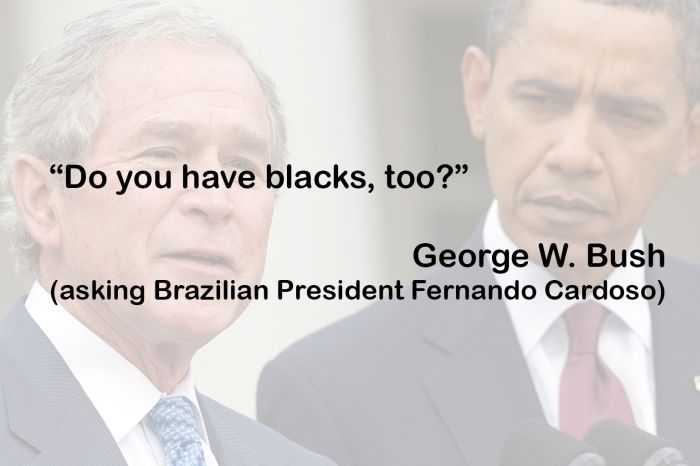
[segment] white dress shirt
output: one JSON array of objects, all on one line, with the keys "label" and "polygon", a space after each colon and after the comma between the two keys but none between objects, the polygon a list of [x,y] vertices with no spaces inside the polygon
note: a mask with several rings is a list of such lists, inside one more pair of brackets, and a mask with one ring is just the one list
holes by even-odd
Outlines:
[{"label": "white dress shirt", "polygon": [[210,447],[190,372],[171,394],[161,393],[144,374],[110,346],[92,332],[62,307],[54,305],[49,294],[39,283],[35,283],[25,303],[26,308],[33,319],[46,335],[65,362],[108,428],[128,464],[134,466],[162,466],[166,464],[161,444],[146,420],[149,412],[163,396],[184,396],[191,402],[196,419],[207,466],[218,466]]},{"label": "white dress shirt", "polygon": [[[569,337],[563,315],[574,303],[566,300],[550,300],[544,293],[544,284],[554,278],[546,269],[533,262],[531,256],[529,265],[523,268],[511,267],[506,274],[493,274],[498,284],[504,286],[519,280],[521,285],[532,284],[539,290],[535,300],[509,300],[505,302],[544,412],[547,422],[554,427],[559,426],[559,384],[568,356]],[[601,330],[599,342],[599,355],[621,382],[626,391],[637,426],[652,434],[656,434],[655,386],[650,308],[646,300],[603,300],[597,301],[611,311]],[[514,249],[518,248],[506,234],[500,221],[498,203],[494,201],[488,213],[483,230],[484,246],[489,249]],[[645,284],[644,268],[615,268],[607,279],[610,285],[619,284],[641,286]],[[639,231],[630,247],[639,249],[644,247],[642,235]]]}]

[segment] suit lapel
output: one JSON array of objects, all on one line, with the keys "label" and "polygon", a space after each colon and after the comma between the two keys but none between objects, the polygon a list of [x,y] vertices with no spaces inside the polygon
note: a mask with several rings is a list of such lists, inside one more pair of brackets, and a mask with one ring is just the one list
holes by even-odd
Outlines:
[{"label": "suit lapel", "polygon": [[509,318],[502,305],[498,304],[484,311],[483,319],[474,331],[470,339],[454,351],[440,367],[425,379],[426,386],[435,405],[467,463],[471,465],[496,466],[502,446],[514,427],[520,420],[544,417],[523,356]]},{"label": "suit lapel", "polygon": [[[486,466],[498,465],[502,445],[518,422],[527,419],[544,418],[528,369],[509,316],[503,303],[494,301],[472,302],[441,301],[430,304],[437,317],[423,334],[429,342],[443,350],[447,356],[443,363],[425,378],[425,385],[435,406],[468,465]],[[444,278],[436,277],[435,283],[462,283],[470,285],[481,284],[488,286],[495,283],[489,270],[476,269],[468,272],[448,272]],[[464,247],[473,249],[481,246],[481,235],[475,235]]]},{"label": "suit lapel", "polygon": [[38,455],[30,465],[39,465],[69,464],[79,466],[91,466],[97,464],[126,465],[119,449],[101,418],[64,362],[43,333],[27,313],[22,303],[18,303],[10,312],[0,326],[0,377],[3,381],[7,404],[9,428],[17,435],[38,451]]},{"label": "suit lapel", "polygon": [[690,464],[700,464],[700,394],[694,385],[694,378],[700,375],[700,319],[697,314],[700,308],[697,290],[698,283],[687,279],[686,274],[673,274],[671,270],[667,271],[650,271],[649,283],[653,284],[658,280],[662,280],[666,288],[666,300],[661,306],[651,305],[653,326],[658,434],[672,441],[679,450],[683,452]]},{"label": "suit lapel", "polygon": [[258,453],[240,433],[237,424],[230,419],[225,418],[219,414],[220,408],[208,398],[198,394],[199,401],[206,428],[210,446],[220,466],[261,466],[263,463]]}]

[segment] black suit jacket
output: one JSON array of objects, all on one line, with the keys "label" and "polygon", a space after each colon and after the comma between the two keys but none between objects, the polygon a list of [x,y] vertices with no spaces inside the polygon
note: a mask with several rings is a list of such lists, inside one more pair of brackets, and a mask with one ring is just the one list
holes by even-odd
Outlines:
[{"label": "black suit jacket", "polygon": [[[258,390],[258,417],[262,421],[309,448],[331,457],[341,466],[428,466],[497,466],[504,440],[521,420],[544,417],[526,363],[504,303],[492,301],[407,301],[376,304],[295,344],[266,366]],[[693,380],[700,372],[700,277],[697,268],[673,261],[663,269],[647,270],[647,283],[662,279],[667,291],[663,306],[651,305],[655,362],[658,434],[672,440],[693,464],[700,464],[700,395]],[[435,283],[494,284],[491,271],[479,269],[453,269],[440,271],[429,280]],[[466,248],[481,248],[482,241],[480,233],[467,242]]]},{"label": "black suit jacket", "polygon": [[[126,466],[126,462],[105,424],[58,353],[24,308],[19,302],[0,323],[0,465],[5,466],[25,465],[40,466]],[[266,427],[235,412],[204,396],[197,394],[212,450],[220,466],[302,465],[332,466],[333,462],[306,450]]]}]

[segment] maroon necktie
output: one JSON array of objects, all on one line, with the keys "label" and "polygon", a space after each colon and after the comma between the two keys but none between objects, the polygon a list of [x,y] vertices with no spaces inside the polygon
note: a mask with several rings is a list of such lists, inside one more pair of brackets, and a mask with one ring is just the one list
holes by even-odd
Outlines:
[{"label": "maroon necktie", "polygon": [[631,425],[635,424],[628,398],[621,383],[599,356],[598,347],[600,332],[608,312],[603,306],[595,302],[587,301],[576,305],[567,311],[565,317],[569,338],[569,355],[561,378],[560,389],[560,430],[581,439],[593,423],[603,419],[614,418]]}]

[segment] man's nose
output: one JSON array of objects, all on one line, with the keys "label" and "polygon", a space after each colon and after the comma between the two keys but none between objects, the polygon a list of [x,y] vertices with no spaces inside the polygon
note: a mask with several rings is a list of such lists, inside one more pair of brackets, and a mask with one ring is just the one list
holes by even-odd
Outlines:
[{"label": "man's nose", "polygon": [[572,114],[562,125],[559,132],[559,136],[555,140],[546,157],[547,166],[553,170],[559,171],[567,177],[589,176],[597,174],[603,170],[603,154],[598,132],[598,124],[594,113],[582,110]]},{"label": "man's nose", "polygon": [[233,202],[231,189],[228,189],[220,183],[219,187],[206,188],[202,186],[202,181],[204,172],[210,170],[220,173],[222,169],[221,165],[217,157],[208,157],[204,159],[190,164],[189,170],[197,172],[199,180],[199,188],[190,187],[182,193],[178,201],[180,210],[187,216],[195,217],[208,224],[220,224],[228,222],[232,216],[233,212]]}]

